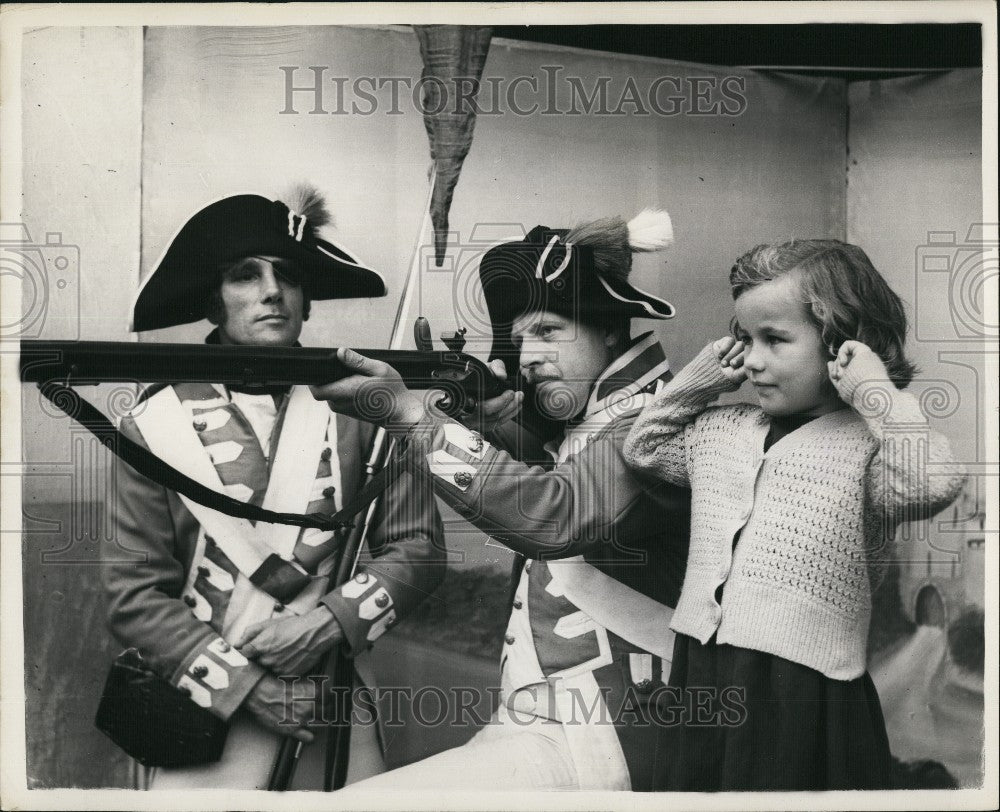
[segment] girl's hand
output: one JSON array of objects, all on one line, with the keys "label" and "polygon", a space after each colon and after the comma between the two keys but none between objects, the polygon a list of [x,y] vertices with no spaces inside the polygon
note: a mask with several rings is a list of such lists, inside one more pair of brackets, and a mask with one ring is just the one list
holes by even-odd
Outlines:
[{"label": "girl's hand", "polygon": [[861,384],[875,384],[881,386],[892,386],[888,371],[880,357],[867,345],[859,341],[849,340],[842,344],[835,359],[828,362],[829,377],[841,398],[848,404],[852,404],[856,390]]},{"label": "girl's hand", "polygon": [[744,365],[744,355],[746,347],[744,341],[738,341],[730,335],[713,342],[713,351],[719,360],[720,370],[727,381],[737,387],[747,379],[747,372]]}]

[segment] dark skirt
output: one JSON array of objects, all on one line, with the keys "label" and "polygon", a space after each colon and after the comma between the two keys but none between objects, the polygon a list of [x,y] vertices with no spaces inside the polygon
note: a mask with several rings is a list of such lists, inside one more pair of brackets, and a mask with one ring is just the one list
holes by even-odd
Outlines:
[{"label": "dark skirt", "polygon": [[834,680],[813,669],[767,653],[711,642],[705,644],[684,635],[677,635],[666,700],[682,705],[684,721],[663,730],[662,746],[658,748],[658,789],[669,791],[857,790],[890,788],[891,758],[885,724],[876,690],[868,673],[851,681]]}]

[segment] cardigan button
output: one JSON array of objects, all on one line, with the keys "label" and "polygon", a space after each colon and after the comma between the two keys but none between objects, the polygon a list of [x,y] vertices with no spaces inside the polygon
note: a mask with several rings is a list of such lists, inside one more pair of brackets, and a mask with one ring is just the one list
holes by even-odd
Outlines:
[{"label": "cardigan button", "polygon": [[504,639],[505,639],[505,643],[508,645],[512,645],[515,641],[515,637],[513,635],[507,634]]},{"label": "cardigan button", "polygon": [[512,605],[515,610],[518,610],[522,608],[523,604],[521,600],[519,599],[515,599]]}]

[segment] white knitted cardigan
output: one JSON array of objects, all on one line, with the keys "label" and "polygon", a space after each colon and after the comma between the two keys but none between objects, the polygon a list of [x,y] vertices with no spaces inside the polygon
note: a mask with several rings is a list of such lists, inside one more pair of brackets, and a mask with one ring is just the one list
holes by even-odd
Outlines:
[{"label": "white knitted cardigan", "polygon": [[[706,643],[717,632],[717,642],[767,652],[808,666],[834,679],[849,680],[864,674],[871,603],[870,567],[877,567],[898,523],[935,514],[956,499],[965,479],[953,461],[947,439],[930,429],[915,398],[885,382],[881,385],[849,380],[841,382],[852,395],[852,406],[815,419],[763,450],[770,419],[758,406],[742,405],[708,408],[721,392],[733,389],[708,346],[641,413],[624,444],[625,459],[636,468],[692,489],[691,541],[685,580],[670,628]],[[715,600],[716,589],[726,582],[721,607]],[[734,553],[732,541],[742,531]]]}]

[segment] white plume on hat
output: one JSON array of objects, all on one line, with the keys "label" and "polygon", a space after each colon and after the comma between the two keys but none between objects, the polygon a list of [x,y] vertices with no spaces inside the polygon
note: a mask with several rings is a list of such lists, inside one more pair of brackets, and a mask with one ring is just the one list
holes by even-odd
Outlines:
[{"label": "white plume on hat", "polygon": [[600,276],[626,281],[631,271],[633,253],[659,251],[671,245],[673,241],[673,231],[670,216],[665,210],[645,209],[628,222],[619,216],[608,217],[575,226],[564,238],[567,243],[589,246],[592,250],[595,270]]},{"label": "white plume on hat", "polygon": [[321,228],[334,222],[332,216],[326,207],[325,199],[315,186],[307,183],[299,183],[292,187],[286,195],[280,198],[293,213],[303,216],[306,220],[306,227],[312,229],[314,234]]},{"label": "white plume on hat", "polygon": [[674,237],[672,223],[669,215],[665,210],[646,209],[637,214],[627,225],[629,246],[633,252],[653,252],[665,249],[674,243]]}]

